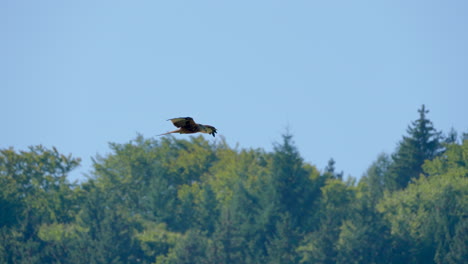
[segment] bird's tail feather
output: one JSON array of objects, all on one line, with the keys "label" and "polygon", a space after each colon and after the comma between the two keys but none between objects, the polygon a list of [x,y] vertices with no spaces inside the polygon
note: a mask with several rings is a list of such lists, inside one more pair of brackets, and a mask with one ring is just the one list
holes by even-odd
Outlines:
[{"label": "bird's tail feather", "polygon": [[172,131],[157,135],[160,136],[165,135],[173,133],[177,133],[180,132],[180,129],[179,129]]}]

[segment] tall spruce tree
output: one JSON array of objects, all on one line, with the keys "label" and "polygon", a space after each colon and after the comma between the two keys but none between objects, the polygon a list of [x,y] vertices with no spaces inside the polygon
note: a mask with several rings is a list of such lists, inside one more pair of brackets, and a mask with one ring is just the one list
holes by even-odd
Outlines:
[{"label": "tall spruce tree", "polygon": [[313,194],[319,190],[314,188],[314,185],[310,178],[311,171],[306,168],[302,159],[297,149],[294,145],[292,139],[292,135],[288,134],[283,135],[283,143],[275,146],[272,158],[272,163],[270,180],[269,184],[272,189],[270,200],[275,206],[277,211],[281,213],[289,212],[293,226],[299,226],[304,227],[308,217],[311,212],[309,209],[312,205]]},{"label": "tall spruce tree", "polygon": [[393,162],[389,169],[389,172],[386,178],[386,187],[392,191],[405,188],[413,178],[417,179],[423,171],[421,166],[422,166],[425,160],[430,160],[437,156],[442,151],[441,138],[441,133],[436,130],[430,120],[425,115],[429,112],[424,105],[418,110],[420,117],[411,123],[407,130],[408,136],[404,136],[402,141],[399,144],[397,150],[392,156]]}]

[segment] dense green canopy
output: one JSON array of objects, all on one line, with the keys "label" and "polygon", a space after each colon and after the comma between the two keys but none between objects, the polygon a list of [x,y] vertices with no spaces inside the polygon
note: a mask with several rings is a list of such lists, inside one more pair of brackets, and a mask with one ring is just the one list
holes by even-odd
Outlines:
[{"label": "dense green canopy", "polygon": [[178,137],[146,138],[139,136],[127,143],[111,143],[109,155],[95,157],[93,171],[88,179],[80,183],[69,183],[67,174],[79,165],[79,159],[61,154],[54,148],[35,146],[26,151],[0,149],[0,263],[260,263],[461,263],[468,258],[468,141],[445,140],[426,117],[427,110],[422,106],[419,119],[413,122],[394,153],[379,155],[359,181],[335,172],[333,158],[323,172],[303,161],[290,134],[283,135],[282,142],[275,144],[272,152],[256,149],[232,149],[223,140],[214,142],[203,137]]}]

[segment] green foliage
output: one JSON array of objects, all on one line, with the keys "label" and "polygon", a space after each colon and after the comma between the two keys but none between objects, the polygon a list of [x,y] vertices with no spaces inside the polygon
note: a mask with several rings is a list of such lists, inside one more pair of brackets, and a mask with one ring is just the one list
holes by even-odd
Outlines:
[{"label": "green foliage", "polygon": [[49,249],[49,245],[41,239],[41,236],[51,238],[60,236],[59,231],[50,228],[48,237],[45,231],[40,232],[40,228],[60,222],[66,224],[72,222],[79,209],[80,194],[79,189],[74,185],[69,183],[66,178],[68,173],[79,164],[80,160],[60,154],[55,148],[50,150],[40,146],[30,147],[28,151],[17,152],[11,148],[0,150],[0,249],[0,262],[9,263],[39,263],[49,260],[53,260],[54,256],[46,256],[45,252]]},{"label": "green foliage", "polygon": [[405,246],[410,245],[406,254],[410,255],[409,261],[416,263],[429,263],[433,261],[437,263],[449,263],[450,256],[460,254],[452,252],[452,248],[457,248],[458,252],[461,247],[457,232],[463,232],[468,210],[468,170],[466,166],[468,159],[467,153],[468,141],[465,141],[463,145],[450,145],[444,155],[432,161],[427,161],[424,166],[427,177],[422,177],[413,184],[409,185],[407,189],[388,195],[379,205],[378,209],[385,214],[386,220],[391,224],[392,234],[400,240]]},{"label": "green foliage", "polygon": [[405,188],[413,179],[417,179],[423,173],[422,166],[425,161],[433,159],[441,152],[442,146],[440,142],[441,138],[441,132],[438,132],[433,126],[432,122],[425,117],[428,112],[422,104],[422,108],[418,110],[420,117],[407,128],[408,136],[404,136],[402,141],[399,144],[397,151],[392,156],[393,161],[389,169],[386,179],[387,188],[392,191]]},{"label": "green foliage", "polygon": [[427,111],[424,106],[419,110],[420,118],[413,123],[394,154],[380,154],[359,181],[352,178],[344,180],[343,173],[335,172],[335,162],[332,158],[323,172],[304,162],[289,133],[269,152],[259,149],[231,149],[223,139],[213,143],[202,136],[179,139],[170,136],[157,139],[138,137],[124,144],[111,143],[109,154],[94,158],[94,170],[88,180],[80,184],[67,182],[67,174],[80,163],[78,159],[60,154],[55,148],[31,147],[28,151],[0,150],[0,263],[142,263],[146,264],[193,263],[360,263],[461,263],[468,258],[468,168],[468,140],[457,144],[455,131],[444,141],[426,117]]},{"label": "green foliage", "polygon": [[389,168],[391,164],[390,158],[387,154],[383,153],[378,156],[376,161],[372,163],[372,164],[364,175],[361,179],[361,182],[365,183],[368,187],[368,191],[370,192],[370,197],[375,203],[383,197],[384,191],[386,188],[386,179],[385,179],[389,172]]},{"label": "green foliage", "polygon": [[156,264],[197,264],[210,263],[206,254],[206,250],[209,246],[210,242],[206,237],[197,230],[190,230],[178,239],[174,247],[172,247],[167,255],[161,255],[157,257]]},{"label": "green foliage", "polygon": [[298,263],[299,259],[299,254],[297,254],[296,249],[298,245],[300,239],[299,226],[295,226],[288,212],[279,215],[278,220],[275,227],[275,232],[268,244],[268,252],[267,262],[270,263],[280,264],[285,263]]},{"label": "green foliage", "polygon": [[147,256],[157,256],[159,255],[164,256],[164,254],[168,253],[170,249],[174,247],[179,240],[181,239],[182,235],[178,233],[168,231],[166,224],[162,223],[158,223],[147,221],[142,220],[143,230],[135,234],[135,237],[138,241],[142,249]]},{"label": "green foliage", "polygon": [[272,158],[271,172],[267,180],[267,187],[271,192],[271,196],[267,198],[273,205],[277,214],[288,213],[294,226],[299,226],[305,229],[310,228],[310,221],[311,217],[314,213],[312,209],[317,199],[320,195],[320,188],[323,183],[320,178],[314,175],[315,171],[305,165],[296,148],[293,144],[291,135],[283,135],[283,144],[275,146]]},{"label": "green foliage", "polygon": [[297,249],[301,256],[301,263],[336,263],[338,253],[336,243],[340,234],[340,228],[350,211],[350,204],[355,195],[353,189],[340,180],[329,178],[321,189],[322,194],[319,205],[319,218],[318,226],[310,233],[304,237],[302,244]]},{"label": "green foliage", "polygon": [[347,216],[340,226],[340,232],[338,240],[336,244],[337,252],[337,263],[398,263],[392,258],[391,247],[392,243],[390,230],[383,219],[383,215],[375,210],[376,200],[375,191],[367,183],[367,179],[363,178],[356,188],[356,195],[349,207],[349,211]]}]

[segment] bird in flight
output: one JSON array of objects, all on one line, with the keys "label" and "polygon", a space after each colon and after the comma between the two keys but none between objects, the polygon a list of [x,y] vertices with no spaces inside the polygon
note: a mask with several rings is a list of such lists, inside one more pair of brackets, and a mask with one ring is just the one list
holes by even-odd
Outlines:
[{"label": "bird in flight", "polygon": [[214,138],[217,131],[218,130],[214,127],[209,125],[204,125],[195,123],[193,119],[190,117],[183,117],[179,118],[176,118],[168,119],[179,129],[172,131],[159,135],[165,135],[173,133],[188,134],[198,133],[196,132],[211,134]]}]

